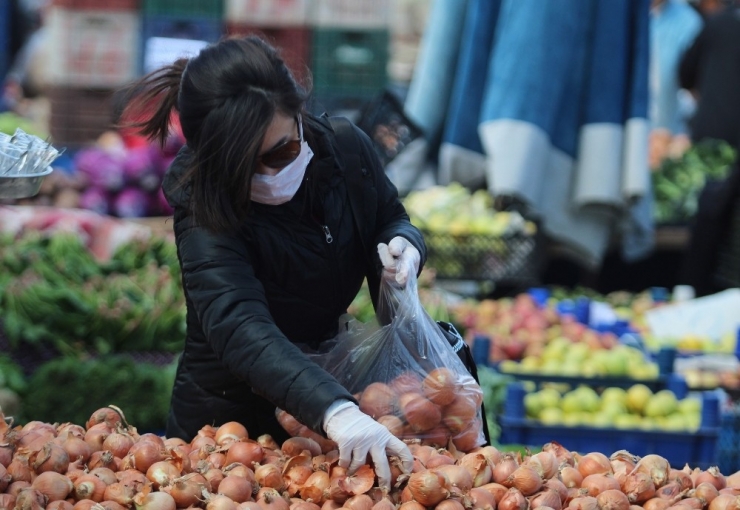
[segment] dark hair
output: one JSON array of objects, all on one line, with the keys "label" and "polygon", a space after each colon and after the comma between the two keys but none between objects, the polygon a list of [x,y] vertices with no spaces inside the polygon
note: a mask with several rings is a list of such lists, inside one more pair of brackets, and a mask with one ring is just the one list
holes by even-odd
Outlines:
[{"label": "dark hair", "polygon": [[173,110],[177,111],[187,144],[192,153],[190,164],[181,184],[191,186],[189,209],[196,222],[215,231],[227,231],[238,227],[247,215],[250,202],[251,181],[258,153],[266,131],[276,111],[294,117],[303,110],[308,94],[296,81],[275,48],[255,35],[244,38],[228,38],[208,46],[192,59],[181,59],[143,77],[127,89],[125,118],[134,119],[129,123],[142,134],[163,144],[168,136]]}]

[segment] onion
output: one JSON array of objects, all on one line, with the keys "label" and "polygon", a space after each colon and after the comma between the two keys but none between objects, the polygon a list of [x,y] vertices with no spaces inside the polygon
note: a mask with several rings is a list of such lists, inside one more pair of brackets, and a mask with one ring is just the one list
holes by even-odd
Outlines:
[{"label": "onion", "polygon": [[713,500],[708,506],[708,510],[740,510],[740,498],[736,496],[725,494],[721,494]]},{"label": "onion", "polygon": [[470,422],[468,428],[452,438],[452,442],[457,450],[464,453],[469,452],[481,444],[483,437],[481,419],[476,418]]},{"label": "onion", "polygon": [[[265,510],[289,510],[289,503],[281,496],[279,492],[274,489],[269,488],[262,491],[256,502]],[[207,509],[208,510],[214,510],[212,509]]]},{"label": "onion", "polygon": [[6,490],[6,493],[17,496],[22,489],[31,487],[31,483],[26,481],[17,481],[10,483]]},{"label": "onion", "polygon": [[280,468],[273,464],[264,464],[257,467],[254,472],[256,482],[262,487],[267,487],[279,490],[283,490],[284,486],[284,482]]},{"label": "onion", "polygon": [[107,486],[118,481],[115,472],[108,468],[100,467],[98,468],[92,469],[89,473],[100,478]]},{"label": "onion", "polygon": [[168,493],[160,491],[156,492],[143,491],[134,496],[134,503],[136,510],[176,510],[176,504],[174,498]]},{"label": "onion", "polygon": [[521,465],[502,483],[504,486],[517,488],[523,495],[528,496],[532,495],[542,487],[543,481],[541,476],[531,467],[527,465]]},{"label": "onion", "polygon": [[595,497],[602,492],[609,490],[619,490],[620,488],[619,482],[611,475],[602,473],[600,474],[594,474],[586,476],[583,480],[581,487],[582,489],[586,489],[586,494]]},{"label": "onion", "polygon": [[106,486],[104,493],[103,499],[107,501],[114,501],[128,508],[133,502],[133,498],[138,491],[135,487],[124,484],[120,482],[117,482]]},{"label": "onion", "polygon": [[329,489],[331,482],[330,475],[325,471],[316,471],[310,475],[299,492],[302,499],[319,504],[323,503],[325,499],[325,491]]},{"label": "onion", "polygon": [[232,475],[241,476],[246,478],[255,485],[257,483],[254,471],[248,467],[242,464],[238,463],[233,463],[223,468],[222,471],[224,475]]},{"label": "onion", "polygon": [[575,465],[575,459],[573,453],[568,450],[559,443],[555,441],[551,441],[543,446],[542,451],[548,451],[554,454],[558,461],[558,465],[567,464],[573,466]]},{"label": "onion", "polygon": [[360,494],[351,497],[344,502],[343,508],[354,510],[372,510],[374,503],[372,499],[366,494]]},{"label": "onion", "polygon": [[145,485],[149,482],[145,474],[134,469],[127,470],[121,471],[115,473],[117,480],[125,485],[133,486],[138,492]]},{"label": "onion", "polygon": [[440,408],[425,397],[419,395],[412,398],[405,399],[400,401],[401,411],[410,429],[415,433],[421,433],[429,431],[436,427],[440,423],[442,416]]},{"label": "onion", "polygon": [[681,497],[682,493],[681,486],[677,483],[673,482],[667,484],[660,488],[656,491],[656,495],[661,498],[669,500],[671,502],[677,498]]},{"label": "onion", "polygon": [[102,443],[102,449],[111,451],[115,457],[121,458],[125,457],[134,443],[133,438],[128,434],[118,432],[114,432],[107,436]]},{"label": "onion", "polygon": [[701,471],[697,476],[695,482],[695,487],[699,485],[706,482],[711,484],[715,486],[718,491],[726,487],[726,479],[724,475],[719,471],[718,467],[714,466],[709,468],[705,471]]},{"label": "onion", "polygon": [[401,505],[398,510],[426,510],[425,506],[415,501],[409,501],[402,504]]},{"label": "onion", "polygon": [[403,428],[403,423],[400,418],[391,414],[387,414],[389,415],[384,415],[377,418],[378,423],[384,426],[395,436],[400,438],[402,434]]},{"label": "onion", "polygon": [[554,491],[560,496],[561,504],[565,502],[568,497],[568,490],[562,482],[557,478],[551,478],[544,481],[543,487]]},{"label": "onion", "polygon": [[533,496],[529,500],[531,510],[542,507],[547,507],[556,510],[561,510],[562,506],[562,501],[560,497],[560,494],[553,490],[547,489]]},{"label": "onion", "polygon": [[602,492],[596,497],[600,510],[629,510],[630,504],[627,496],[619,490],[613,490],[609,489]]},{"label": "onion", "polygon": [[598,502],[596,498],[591,496],[584,496],[582,497],[578,497],[571,500],[568,509],[571,510],[599,510]]},{"label": "onion", "polygon": [[76,436],[70,436],[62,443],[62,447],[67,453],[71,461],[72,460],[82,460],[83,463],[86,463],[92,453],[92,449],[89,444],[82,439]]},{"label": "onion", "polygon": [[92,474],[87,474],[79,477],[74,483],[74,496],[77,501],[84,499],[89,499],[96,502],[102,502],[106,486],[106,484],[98,477]]},{"label": "onion", "polygon": [[705,507],[705,502],[699,498],[691,497],[680,500],[678,504],[682,505],[694,510],[701,510]]},{"label": "onion", "polygon": [[498,510],[527,510],[528,506],[528,502],[522,493],[517,488],[511,488],[503,497],[498,504]]},{"label": "onion", "polygon": [[12,476],[9,474],[4,466],[0,464],[0,493],[5,491],[8,486],[12,480]]},{"label": "onion", "polygon": [[300,455],[305,450],[309,451],[311,456],[319,455],[322,453],[320,445],[312,439],[304,437],[293,437],[284,441],[281,447],[282,452],[289,457]]},{"label": "onion", "polygon": [[725,487],[719,491],[719,494],[727,494],[736,496],[740,496],[740,488],[730,487]]},{"label": "onion", "polygon": [[65,475],[52,471],[46,471],[37,476],[32,483],[31,487],[39,491],[50,501],[64,500],[70,493],[74,487],[73,483]]},{"label": "onion", "polygon": [[463,456],[459,461],[459,465],[465,468],[470,474],[473,480],[473,487],[479,487],[490,482],[492,478],[492,470],[491,465],[487,458],[480,453],[470,453]]},{"label": "onion", "polygon": [[99,503],[92,507],[92,510],[126,510],[126,507],[116,502],[112,501],[103,501]]},{"label": "onion", "polygon": [[237,503],[241,503],[250,500],[252,495],[252,484],[246,478],[234,475],[228,475],[220,483],[217,493],[228,497]]},{"label": "onion", "polygon": [[[237,505],[236,510],[262,510],[262,508],[259,504],[254,501],[249,501],[247,502],[241,503]],[[291,510],[295,510],[293,509],[291,508]]]},{"label": "onion", "polygon": [[422,393],[422,378],[414,372],[408,371],[399,375],[389,383],[390,388],[394,391],[396,395],[400,395],[411,392],[418,393]]},{"label": "onion", "polygon": [[6,470],[11,477],[11,482],[22,481],[30,483],[33,478],[33,471],[29,463],[29,458],[27,454],[17,452],[8,466]]},{"label": "onion", "polygon": [[444,465],[435,469],[434,472],[442,475],[445,480],[444,487],[449,491],[449,495],[454,497],[461,496],[469,491],[473,486],[473,478],[468,470],[464,466],[458,465]]},{"label": "onion", "polygon": [[14,447],[13,445],[8,443],[9,444],[0,444],[0,465],[7,468],[11,462],[13,457],[13,453]]},{"label": "onion", "polygon": [[715,485],[708,482],[702,482],[690,493],[692,496],[704,501],[705,505],[708,504],[719,495],[719,492]]},{"label": "onion", "polygon": [[651,477],[647,474],[643,472],[634,472],[634,473],[627,475],[624,481],[621,485],[621,489],[627,496],[630,503],[640,504],[656,496],[656,491],[654,483]]},{"label": "onion", "polygon": [[456,463],[455,459],[448,455],[444,455],[439,453],[434,453],[428,460],[426,464],[427,469],[433,469],[445,465],[450,465]]},{"label": "onion", "polygon": [[88,499],[84,499],[76,502],[73,507],[73,510],[90,510],[94,508],[94,507],[97,503],[94,501]]},{"label": "onion", "polygon": [[167,486],[173,479],[178,478],[181,474],[180,470],[173,464],[167,461],[159,461],[152,464],[146,473],[146,477],[153,484],[153,488],[157,489],[161,486]]},{"label": "onion", "polygon": [[730,487],[739,487],[740,489],[740,471],[738,471],[733,474],[729,475],[726,479],[727,486]]},{"label": "onion", "polygon": [[283,476],[287,486],[287,490],[290,496],[295,496],[306,481],[313,472],[313,468],[309,465],[297,464],[284,469],[284,473]]},{"label": "onion", "polygon": [[[13,510],[15,506],[16,498],[14,495],[4,493],[0,495],[0,510]],[[54,510],[53,508],[50,508],[51,503],[50,505],[47,505],[47,509]],[[71,509],[71,504],[70,507]]]},{"label": "onion", "polygon": [[503,457],[500,462],[493,467],[492,476],[494,482],[501,484],[518,468],[518,462],[511,453],[506,453]]},{"label": "onion", "polygon": [[649,475],[652,479],[657,490],[667,482],[670,470],[670,465],[666,459],[656,454],[650,454],[641,458],[636,465],[634,471],[639,472],[644,472]]},{"label": "onion", "polygon": [[361,411],[375,419],[385,415],[392,414],[397,405],[396,400],[397,395],[391,387],[384,383],[380,382],[373,382],[366,387],[362,392],[359,399],[359,406]]},{"label": "onion", "polygon": [[664,510],[668,508],[672,504],[668,500],[658,497],[654,497],[645,502],[642,506],[646,510]]},{"label": "onion", "polygon": [[503,455],[500,451],[493,446],[489,445],[479,447],[473,450],[471,453],[477,453],[483,455],[489,462],[493,466],[497,464],[501,459]]},{"label": "onion", "polygon": [[550,452],[542,451],[528,458],[524,463],[534,468],[541,478],[546,479],[552,478],[558,471],[557,458]]},{"label": "onion", "polygon": [[435,472],[427,471],[419,473],[413,473],[408,480],[408,486],[414,500],[425,506],[433,506],[449,496],[450,494],[445,485],[447,481],[444,476]]},{"label": "onion", "polygon": [[566,488],[580,488],[583,480],[583,476],[576,468],[572,466],[567,464],[562,464],[559,470],[559,476]]},{"label": "onion", "polygon": [[127,457],[130,465],[127,467],[132,468],[144,473],[156,462],[164,460],[164,456],[160,447],[152,441],[146,441],[139,440],[130,447]]},{"label": "onion", "polygon": [[97,450],[92,453],[88,462],[87,467],[90,469],[95,469],[99,467],[104,467],[111,468],[116,466],[115,457],[110,451],[106,450]]},{"label": "onion", "polygon": [[217,428],[214,437],[214,439],[217,445],[222,446],[226,445],[235,441],[239,441],[248,439],[248,433],[246,428],[241,424],[235,421],[231,421],[223,424]]},{"label": "onion", "polygon": [[40,510],[46,507],[47,501],[46,496],[36,489],[29,487],[20,490],[16,497],[16,503],[15,510]]},{"label": "onion", "polygon": [[669,469],[668,482],[676,482],[680,485],[682,489],[693,489],[694,485],[693,481],[690,475],[682,470],[674,469]]},{"label": "onion", "polygon": [[234,441],[229,446],[225,458],[225,464],[228,465],[234,462],[239,462],[250,467],[254,463],[258,463],[262,462],[264,455],[263,448],[257,442],[251,441]]},{"label": "onion", "polygon": [[[436,505],[435,510],[465,510],[465,506],[456,498],[449,498],[442,501]],[[472,508],[485,508],[482,506],[477,506],[478,502],[479,501],[473,502],[471,496],[468,499]],[[495,509],[495,506],[488,509],[491,510]],[[388,509],[395,508],[395,507],[388,507]],[[372,508],[375,510],[375,507]]]},{"label": "onion", "polygon": [[56,431],[57,436],[65,440],[71,437],[76,437],[83,440],[86,431],[83,426],[71,423],[65,423],[58,426]]},{"label": "onion", "polygon": [[[336,477],[338,487],[349,496],[364,494],[372,488],[375,477],[374,470],[368,465],[367,464],[360,466],[354,474],[350,476],[346,476],[342,474]],[[334,478],[333,473],[331,478]]]},{"label": "onion", "polygon": [[88,430],[98,424],[104,424],[111,430],[115,429],[123,422],[123,417],[120,411],[111,407],[105,407],[94,411],[84,426]]},{"label": "onion", "polygon": [[209,492],[211,488],[207,480],[200,473],[191,473],[175,479],[167,486],[160,489],[170,494],[174,500],[177,507],[182,508],[190,506],[197,506],[200,501],[200,496],[205,492]]},{"label": "onion", "polygon": [[455,398],[459,387],[456,374],[449,369],[444,367],[432,369],[424,379],[422,385],[422,389],[423,393],[430,401],[439,406],[445,406],[451,403]]},{"label": "onion", "polygon": [[456,396],[449,404],[443,407],[442,418],[442,422],[453,434],[457,434],[465,430],[476,415],[478,410],[476,403],[467,396],[462,394]]},{"label": "onion", "polygon": [[584,478],[594,474],[612,474],[612,467],[609,458],[599,452],[592,452],[582,456],[576,455],[577,462],[576,467]]},{"label": "onion", "polygon": [[[66,500],[58,500],[49,503],[46,507],[46,510],[73,510],[73,504]],[[2,508],[1,504],[0,508]]]},{"label": "onion", "polygon": [[112,429],[105,423],[99,423],[87,429],[84,437],[85,443],[86,441],[94,453],[103,449],[102,445],[106,437],[112,433]]},{"label": "onion", "polygon": [[[226,477],[221,470],[215,468],[211,468],[206,471],[203,475],[205,479],[209,482],[212,492],[217,492],[220,482]],[[234,476],[239,476],[237,475],[231,475]]]}]

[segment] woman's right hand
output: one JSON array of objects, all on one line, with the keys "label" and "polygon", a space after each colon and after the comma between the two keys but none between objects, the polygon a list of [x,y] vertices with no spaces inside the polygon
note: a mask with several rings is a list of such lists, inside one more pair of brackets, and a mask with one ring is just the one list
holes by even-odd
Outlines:
[{"label": "woman's right hand", "polygon": [[413,457],[406,444],[391,434],[389,430],[361,411],[357,405],[348,401],[341,403],[332,405],[325,415],[324,427],[329,438],[336,442],[339,448],[339,467],[348,468],[348,474],[353,474],[358,468],[366,463],[367,454],[370,453],[381,489],[390,491],[391,473],[387,455],[396,455],[401,461],[402,471],[407,474],[411,472],[413,465]]}]

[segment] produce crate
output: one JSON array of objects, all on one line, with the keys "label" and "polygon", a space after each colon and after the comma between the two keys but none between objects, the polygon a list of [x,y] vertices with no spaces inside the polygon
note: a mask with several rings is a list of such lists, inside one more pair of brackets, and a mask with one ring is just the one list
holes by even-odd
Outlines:
[{"label": "produce crate", "polygon": [[144,15],[142,21],[142,49],[139,60],[143,73],[152,71],[186,53],[195,53],[202,45],[191,48],[180,47],[176,44],[170,49],[167,45],[158,47],[153,46],[153,38],[178,39],[182,40],[199,41],[206,43],[218,41],[224,33],[224,28],[220,19],[196,16],[174,15]]},{"label": "produce crate", "polygon": [[145,15],[164,15],[194,17],[205,17],[219,20],[223,18],[224,6],[223,0],[141,0],[142,4],[142,13]]},{"label": "produce crate", "polygon": [[49,57],[49,82],[54,86],[103,87],[117,87],[127,84],[138,75],[137,59],[139,42],[139,16],[135,10],[105,10],[97,9],[79,10],[57,7],[53,7],[49,12],[47,24],[48,25],[51,51]]},{"label": "produce crate", "polygon": [[438,279],[483,280],[497,281],[515,279],[537,281],[537,239],[535,235],[515,234],[503,236],[495,236],[471,234],[455,235],[424,230],[423,234],[427,247],[427,260],[426,265],[435,269]]},{"label": "produce crate", "polygon": [[305,26],[308,21],[309,0],[225,0],[225,19],[227,23],[245,24],[274,27],[295,26]]},{"label": "produce crate", "polygon": [[99,0],[54,0],[51,2],[53,6],[79,10],[122,10],[135,11],[139,9],[140,0],[107,0],[103,2]]},{"label": "produce crate", "polygon": [[695,432],[673,432],[650,430],[586,427],[550,426],[526,418],[523,401],[524,391],[520,382],[509,386],[503,416],[498,417],[502,430],[500,444],[516,444],[539,447],[554,440],[570,450],[585,453],[596,451],[608,456],[619,450],[626,450],[635,455],[657,454],[667,459],[672,466],[681,468],[686,464],[705,469],[716,464],[718,456],[718,440],[720,432],[720,418],[719,401],[715,393],[703,393],[701,428]]},{"label": "produce crate", "polygon": [[735,405],[722,414],[718,445],[718,455],[717,464],[722,473],[733,473],[740,470],[740,405]]},{"label": "produce crate", "polygon": [[390,23],[391,4],[389,0],[312,0],[309,15],[311,25],[322,28],[380,29],[388,28]]},{"label": "produce crate", "polygon": [[94,142],[102,133],[111,128],[114,119],[113,98],[114,91],[110,89],[104,89],[56,86],[49,89],[47,93],[51,108],[50,125],[51,136],[56,147],[76,148]]},{"label": "produce crate", "polygon": [[311,30],[305,27],[271,27],[237,23],[228,23],[226,29],[228,35],[258,35],[278,49],[286,64],[298,81],[302,84],[308,74],[308,66],[310,66],[312,34]]},{"label": "produce crate", "polygon": [[316,29],[313,34],[311,68],[313,75],[313,89],[317,100],[329,109],[360,109],[367,100],[374,97],[384,89],[387,83],[387,68],[389,49],[389,30]]}]

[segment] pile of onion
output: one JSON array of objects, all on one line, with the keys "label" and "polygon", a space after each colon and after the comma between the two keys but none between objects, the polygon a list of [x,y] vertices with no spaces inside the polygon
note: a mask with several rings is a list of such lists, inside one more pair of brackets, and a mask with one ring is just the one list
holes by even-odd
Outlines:
[{"label": "pile of onion", "polygon": [[412,473],[403,474],[397,458],[391,456],[392,488],[388,494],[379,489],[372,465],[364,465],[351,475],[338,465],[338,451],[309,437],[292,437],[279,445],[268,434],[252,439],[243,425],[232,421],[216,427],[205,425],[191,442],[139,432],[127,423],[121,410],[112,406],[95,411],[86,424],[50,424],[34,421],[12,428],[0,413],[0,510],[333,510],[337,509],[368,510],[472,510],[740,510],[740,472],[725,477],[718,469],[675,469],[661,456],[650,455],[640,458],[622,450],[608,457],[595,451],[581,456],[554,442],[546,444],[539,453],[527,455],[503,453],[491,446],[477,447],[466,453],[450,442],[446,448],[407,440],[414,459]]},{"label": "pile of onion", "polygon": [[[480,410],[483,398],[482,390],[470,375],[460,376],[450,369],[442,367],[433,369],[423,377],[409,371],[399,375],[388,383],[376,382],[369,384],[357,396],[360,409],[384,426],[400,440],[418,440],[423,444],[438,447],[446,447],[451,440],[457,450],[467,452],[484,443]],[[293,436],[311,437],[316,440],[315,433],[298,422],[285,411],[279,411],[278,420],[286,431]]]}]

